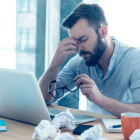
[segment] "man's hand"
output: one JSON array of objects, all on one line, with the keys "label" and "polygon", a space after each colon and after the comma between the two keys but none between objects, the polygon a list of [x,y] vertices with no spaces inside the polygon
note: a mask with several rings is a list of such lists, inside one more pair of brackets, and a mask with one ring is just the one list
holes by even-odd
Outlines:
[{"label": "man's hand", "polygon": [[68,56],[68,55],[72,54],[76,54],[76,52],[74,52],[74,50],[77,51],[78,44],[77,43],[73,38],[67,37],[69,38],[66,38],[58,43],[58,46],[54,56],[51,64],[54,66],[60,67],[60,65],[62,65],[65,61]]},{"label": "man's hand", "polygon": [[83,95],[85,95],[87,98],[88,99],[98,105],[99,105],[102,100],[104,96],[99,90],[97,86],[94,81],[85,74],[80,74],[82,75],[78,75],[75,79],[76,81],[76,85],[79,89],[80,88],[81,91]]}]

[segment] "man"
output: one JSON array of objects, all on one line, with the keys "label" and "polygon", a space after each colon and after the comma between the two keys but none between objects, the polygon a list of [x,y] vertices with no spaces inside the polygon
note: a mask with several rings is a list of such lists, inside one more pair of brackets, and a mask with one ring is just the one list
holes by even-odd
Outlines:
[{"label": "man", "polygon": [[[121,113],[126,112],[135,112],[140,113],[140,52],[136,48],[130,47],[118,41],[114,38],[110,38],[108,34],[108,25],[102,8],[95,4],[79,4],[76,8],[62,23],[62,27],[68,29],[69,37],[59,42],[57,49],[51,64],[47,71],[43,75],[40,80],[39,83],[42,93],[47,104],[50,104],[55,102],[64,94],[68,93],[68,91],[73,91],[76,87],[80,89],[82,94],[86,96],[87,100],[87,111],[89,111],[103,114],[114,115],[120,117]],[[76,54],[75,51],[80,52],[76,56],[72,58],[62,70],[58,75],[59,68],[70,54]],[[77,75],[77,70],[80,70],[80,75]],[[48,85],[51,90],[53,90],[48,92]],[[70,81],[69,87],[65,87]],[[49,86],[50,81],[52,86]],[[72,82],[75,79],[75,83]],[[54,90],[56,88],[60,89]],[[63,89],[59,88],[64,87]]]}]

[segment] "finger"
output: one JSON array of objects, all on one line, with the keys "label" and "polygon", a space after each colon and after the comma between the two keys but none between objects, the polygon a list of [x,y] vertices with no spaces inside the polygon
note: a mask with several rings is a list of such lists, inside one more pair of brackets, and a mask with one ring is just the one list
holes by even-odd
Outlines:
[{"label": "finger", "polygon": [[94,87],[90,84],[81,84],[79,87],[81,89],[90,88]]},{"label": "finger", "polygon": [[64,49],[65,51],[69,50],[73,50],[77,51],[77,47],[73,45],[67,45]]},{"label": "finger", "polygon": [[76,54],[76,52],[72,50],[68,50],[67,52],[66,50],[66,54],[67,56],[71,54]]},{"label": "finger", "polygon": [[80,77],[76,82],[76,86],[79,88],[80,85],[83,84],[90,84],[90,80],[84,77]]},{"label": "finger", "polygon": [[82,77],[84,77],[88,79],[92,79],[90,77],[85,74],[81,74],[79,75],[74,79],[75,81]]},{"label": "finger", "polygon": [[77,46],[78,46],[78,43],[73,39],[69,37],[67,38],[65,38],[65,39],[61,41],[63,45],[67,46],[67,45],[71,44]]}]

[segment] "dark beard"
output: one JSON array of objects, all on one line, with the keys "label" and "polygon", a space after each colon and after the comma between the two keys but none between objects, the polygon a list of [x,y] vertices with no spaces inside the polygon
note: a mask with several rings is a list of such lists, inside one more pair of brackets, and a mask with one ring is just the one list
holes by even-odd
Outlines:
[{"label": "dark beard", "polygon": [[97,65],[102,56],[106,49],[106,46],[104,42],[103,43],[100,36],[98,36],[98,40],[95,45],[95,47],[93,51],[94,54],[90,53],[92,52],[85,51],[81,51],[79,54],[81,57],[83,53],[84,54],[89,54],[92,56],[88,59],[90,60],[83,59],[85,60],[85,64],[90,67]]}]

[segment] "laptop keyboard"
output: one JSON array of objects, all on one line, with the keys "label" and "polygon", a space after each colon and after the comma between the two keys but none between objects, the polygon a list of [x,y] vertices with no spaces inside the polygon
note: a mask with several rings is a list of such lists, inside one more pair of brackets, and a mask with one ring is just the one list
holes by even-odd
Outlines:
[{"label": "laptop keyboard", "polygon": [[[76,113],[72,113],[73,117],[74,115],[75,120],[75,124],[79,124],[87,122],[94,121],[95,119],[95,117],[90,116]],[[63,111],[61,110],[54,109],[52,108],[48,108],[48,110],[50,115],[51,121],[55,116],[55,115],[60,113],[61,112]]]}]

